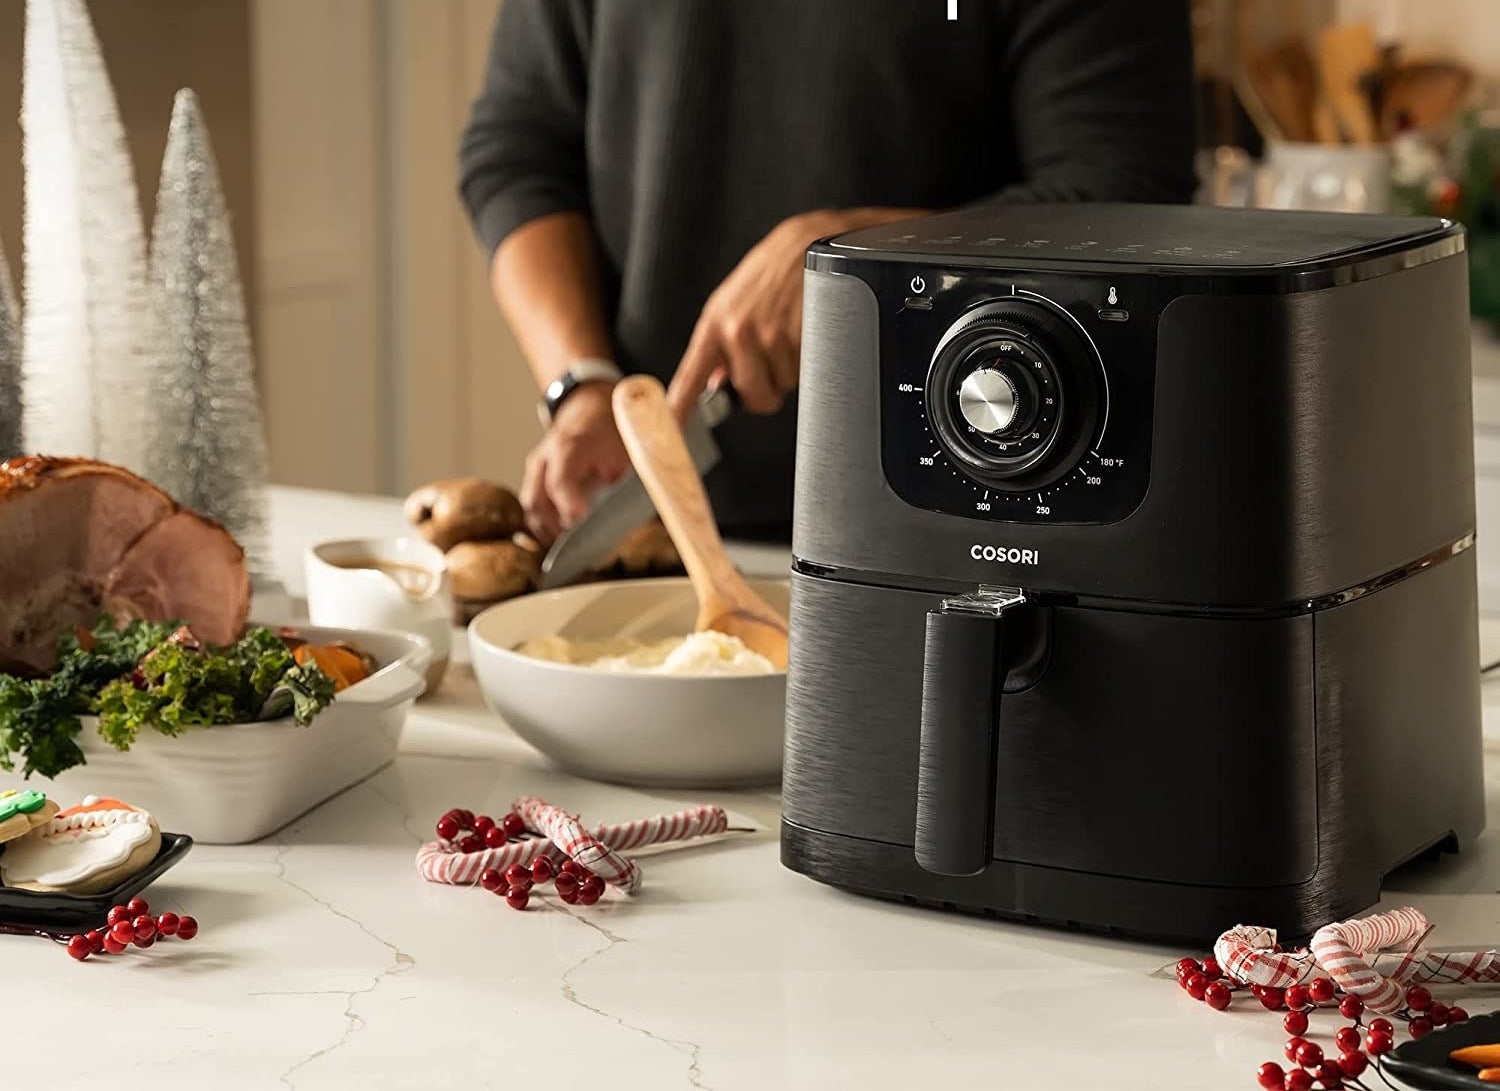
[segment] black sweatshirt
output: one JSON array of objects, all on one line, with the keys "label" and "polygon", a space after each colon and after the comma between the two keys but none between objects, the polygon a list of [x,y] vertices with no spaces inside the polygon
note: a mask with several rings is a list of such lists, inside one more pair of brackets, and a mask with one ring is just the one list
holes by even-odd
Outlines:
[{"label": "black sweatshirt", "polygon": [[[487,78],[461,143],[462,195],[486,253],[527,220],[565,210],[587,212],[596,228],[602,255],[605,303],[619,366],[671,378],[706,298],[749,248],[782,219],[807,210],[872,205],[944,208],[976,201],[1186,201],[1192,192],[1192,89],[1187,0],[957,0],[958,20],[948,20],[948,0],[505,0],[492,40]],[[728,533],[782,537],[790,525],[795,405],[773,417],[738,416],[719,430],[724,462],[708,481],[716,513]]]}]

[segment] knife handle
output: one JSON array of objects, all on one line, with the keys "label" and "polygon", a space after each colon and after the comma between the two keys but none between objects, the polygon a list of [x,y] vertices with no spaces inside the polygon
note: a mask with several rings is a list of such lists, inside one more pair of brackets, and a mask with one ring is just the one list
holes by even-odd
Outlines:
[{"label": "knife handle", "polygon": [[699,403],[699,415],[708,428],[715,428],[740,409],[742,400],[736,388],[727,379],[717,386],[706,391],[701,397]]}]

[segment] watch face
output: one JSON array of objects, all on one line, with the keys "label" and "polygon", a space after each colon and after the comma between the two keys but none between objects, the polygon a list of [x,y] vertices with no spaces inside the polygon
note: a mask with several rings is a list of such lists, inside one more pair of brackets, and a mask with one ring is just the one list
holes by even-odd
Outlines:
[{"label": "watch face", "polygon": [[546,387],[539,404],[539,413],[544,427],[548,426],[562,404],[578,386],[588,382],[613,382],[621,378],[620,372],[610,362],[599,360],[585,360],[571,367]]},{"label": "watch face", "polygon": [[565,398],[577,385],[577,379],[570,371],[546,386],[539,408],[539,413],[544,427],[548,426]]}]

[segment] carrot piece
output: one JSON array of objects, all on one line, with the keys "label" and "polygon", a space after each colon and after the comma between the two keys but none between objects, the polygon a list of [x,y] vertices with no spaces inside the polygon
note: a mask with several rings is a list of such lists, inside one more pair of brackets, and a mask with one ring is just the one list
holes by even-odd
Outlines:
[{"label": "carrot piece", "polygon": [[1500,1067],[1500,1042],[1489,1044],[1477,1044],[1450,1051],[1449,1060],[1482,1068]]},{"label": "carrot piece", "polygon": [[299,664],[314,663],[334,681],[336,693],[366,678],[370,672],[359,654],[350,648],[338,645],[321,645],[303,644],[293,650],[293,658]]}]

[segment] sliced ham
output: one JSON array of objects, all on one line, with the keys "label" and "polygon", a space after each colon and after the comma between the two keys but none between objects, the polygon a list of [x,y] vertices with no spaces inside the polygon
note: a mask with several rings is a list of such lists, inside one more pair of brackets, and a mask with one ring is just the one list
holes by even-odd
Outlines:
[{"label": "sliced ham", "polygon": [[126,470],[93,460],[28,457],[0,463],[0,669],[44,671],[55,665],[56,638],[74,626],[90,624],[102,609],[152,620],[182,619],[210,643],[229,643],[242,632],[250,603],[248,578],[242,550],[224,528],[179,507],[161,490]]},{"label": "sliced ham", "polygon": [[109,576],[103,591],[103,608],[117,617],[151,620],[183,619],[196,637],[209,644],[222,645],[237,641],[244,628],[249,608],[250,586],[242,549],[219,524],[181,508],[153,525],[129,548]]}]

